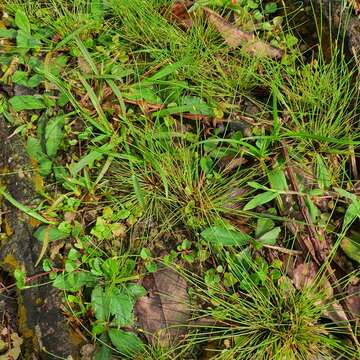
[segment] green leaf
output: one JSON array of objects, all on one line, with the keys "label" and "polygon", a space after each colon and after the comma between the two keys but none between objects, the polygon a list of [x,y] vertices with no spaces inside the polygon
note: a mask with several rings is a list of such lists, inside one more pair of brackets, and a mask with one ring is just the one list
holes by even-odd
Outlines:
[{"label": "green leaf", "polygon": [[91,14],[94,19],[101,22],[104,17],[104,7],[103,0],[92,0],[91,3]]},{"label": "green leaf", "polygon": [[19,71],[18,69],[12,76],[12,81],[17,84],[24,86],[26,86],[28,78],[27,73],[23,71]]},{"label": "green leaf", "polygon": [[153,273],[155,273],[156,272],[158,268],[156,263],[154,262],[149,262],[145,264],[145,268],[146,268],[148,272]]},{"label": "green leaf", "polygon": [[17,33],[16,41],[17,49],[21,54],[25,54],[31,49],[38,48],[41,44],[41,42],[37,39],[28,34],[21,30],[20,29]]},{"label": "green leaf", "polygon": [[286,178],[284,170],[279,166],[276,167],[276,168],[268,172],[268,177],[270,185],[273,190],[282,191],[287,191],[288,187]]},{"label": "green leaf", "polygon": [[110,315],[110,300],[109,295],[104,292],[102,286],[98,286],[93,289],[91,296],[91,302],[92,308],[95,314],[96,319],[99,320],[103,321],[107,321]]},{"label": "green leaf", "polygon": [[47,123],[45,131],[45,144],[47,155],[51,158],[55,157],[60,146],[63,138],[63,129],[65,122],[64,116],[59,116],[61,117],[56,117],[52,119]]},{"label": "green leaf", "polygon": [[126,293],[123,289],[113,288],[108,291],[107,295],[110,299],[110,312],[115,316],[114,321],[118,327],[122,327],[132,325],[134,322],[134,316],[133,312],[134,302],[130,294]]},{"label": "green leaf", "polygon": [[45,223],[46,224],[52,224],[55,223],[46,219],[35,211],[22,204],[15,199],[12,195],[5,190],[5,187],[1,186],[0,187],[0,195],[4,197],[8,202],[21,211],[41,222]]},{"label": "green leaf", "polygon": [[71,165],[71,167],[70,172],[72,176],[74,176],[85,167],[87,166],[91,167],[94,162],[95,161],[101,159],[104,155],[109,154],[114,145],[109,143],[100,147],[90,151],[90,152],[83,157],[75,164]]},{"label": "green leaf", "polygon": [[42,225],[36,230],[34,234],[33,234],[35,238],[41,242],[46,242],[44,241],[51,242],[61,240],[68,238],[68,234],[57,229],[57,227],[48,225]]},{"label": "green leaf", "polygon": [[330,175],[323,159],[319,154],[316,154],[316,167],[317,177],[319,184],[322,189],[328,189],[331,185]]},{"label": "green leaf", "polygon": [[26,14],[22,10],[18,9],[16,12],[15,17],[15,23],[18,28],[23,31],[27,34],[30,35],[31,29],[29,20]]},{"label": "green leaf", "polygon": [[147,248],[142,248],[141,252],[140,253],[140,257],[144,260],[151,259],[152,257],[152,255],[149,249]]},{"label": "green leaf", "polygon": [[46,158],[46,155],[43,153],[41,145],[39,140],[33,137],[29,137],[27,141],[26,149],[28,153],[32,160],[40,161],[44,158]]},{"label": "green leaf", "polygon": [[11,39],[12,39],[16,38],[17,32],[16,30],[12,29],[6,29],[0,28],[0,38]]},{"label": "green leaf", "polygon": [[357,200],[350,204],[345,213],[343,223],[342,230],[346,229],[357,217],[360,217],[360,201],[358,200]]},{"label": "green leaf", "polygon": [[126,287],[127,290],[129,294],[132,298],[136,300],[146,295],[147,294],[147,290],[142,286],[137,284],[128,284]]},{"label": "green leaf", "polygon": [[232,230],[227,229],[222,227],[213,226],[204,230],[201,235],[205,240],[213,244],[227,246],[242,246],[247,244],[251,239],[249,235],[243,232]]},{"label": "green leaf", "polygon": [[76,271],[69,273],[61,274],[57,276],[53,283],[53,286],[61,290],[67,291],[71,291],[75,292],[79,290],[84,286],[93,287],[97,284],[97,276],[91,273],[83,271]]},{"label": "green leaf", "polygon": [[265,5],[264,14],[272,14],[276,12],[278,8],[276,3],[274,2],[270,2]]},{"label": "green leaf", "polygon": [[16,283],[16,285],[18,289],[24,289],[26,286],[26,275],[24,271],[17,269],[16,268],[14,272],[14,276]]},{"label": "green leaf", "polygon": [[244,209],[245,211],[253,209],[258,206],[265,204],[271,201],[277,197],[279,193],[275,192],[269,191],[257,195],[250,201],[245,205]]},{"label": "green leaf", "polygon": [[43,76],[39,74],[36,74],[34,75],[28,79],[27,84],[26,86],[30,88],[34,88],[38,86],[44,79],[44,77]]},{"label": "green leaf", "polygon": [[147,85],[143,86],[137,84],[131,86],[128,93],[123,95],[125,98],[131,100],[143,100],[151,104],[161,104],[163,103],[161,99],[156,93],[154,89],[150,86]]},{"label": "green leaf", "polygon": [[9,101],[10,104],[13,108],[17,112],[25,110],[37,110],[46,108],[46,106],[42,99],[29,95],[19,95],[11,98]]},{"label": "green leaf", "polygon": [[264,244],[271,245],[275,245],[279,235],[281,231],[281,228],[279,227],[275,227],[275,228],[269,231],[258,238],[256,240],[261,243]]},{"label": "green leaf", "polygon": [[52,168],[52,161],[46,158],[44,158],[40,160],[39,165],[39,171],[40,175],[44,177],[50,175]]},{"label": "green leaf", "polygon": [[111,341],[118,351],[124,355],[129,356],[133,356],[136,354],[141,353],[144,349],[144,345],[138,337],[134,334],[130,332],[126,332],[122,330],[116,329],[109,329],[109,336]]},{"label": "green leaf", "polygon": [[254,181],[249,181],[251,182],[246,183],[251,187],[258,190],[263,190],[267,191],[270,189],[265,186],[259,183]]},{"label": "green leaf", "polygon": [[102,345],[99,350],[95,353],[93,360],[111,360],[112,358],[112,352],[111,347],[106,344],[104,345]]},{"label": "green leaf", "polygon": [[341,247],[342,249],[349,258],[359,263],[360,263],[360,243],[356,241],[346,237],[342,240],[341,245]]},{"label": "green leaf", "polygon": [[357,197],[356,194],[352,193],[349,192],[341,188],[334,188],[335,191],[341,196],[354,202],[357,201]]},{"label": "green leaf", "polygon": [[268,218],[266,218],[262,217],[257,220],[257,225],[255,231],[255,237],[258,238],[260,237],[274,228],[275,224],[274,221]]}]

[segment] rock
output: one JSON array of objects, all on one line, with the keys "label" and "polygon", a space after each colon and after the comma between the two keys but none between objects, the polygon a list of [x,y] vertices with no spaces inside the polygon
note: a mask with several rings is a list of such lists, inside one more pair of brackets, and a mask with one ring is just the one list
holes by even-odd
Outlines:
[{"label": "rock", "polygon": [[[17,325],[19,336],[23,339],[22,352],[24,358],[54,359],[51,354],[65,359],[72,355],[75,359],[79,353],[76,342],[77,338],[70,329],[60,308],[62,304],[62,293],[49,284],[38,286],[17,292],[17,313],[18,321]],[[5,201],[0,198],[1,213],[3,214],[1,231],[7,234],[1,243],[0,248],[0,266],[2,270],[12,274],[15,269],[23,269],[28,277],[41,272],[43,268],[34,266],[40,251],[40,244],[32,235],[34,228],[29,218],[23,213]],[[4,120],[0,117],[0,169],[2,185],[6,186],[7,191],[19,202],[28,206],[35,203],[37,198],[33,185],[31,164],[25,152],[25,146],[17,136],[13,136],[9,139],[11,132]]]}]

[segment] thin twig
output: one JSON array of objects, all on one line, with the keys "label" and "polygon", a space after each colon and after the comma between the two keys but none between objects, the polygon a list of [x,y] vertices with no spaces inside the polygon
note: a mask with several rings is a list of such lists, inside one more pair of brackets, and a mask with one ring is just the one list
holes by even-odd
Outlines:
[{"label": "thin twig", "polygon": [[[307,243],[300,237],[302,243],[308,250],[315,263],[319,266],[324,264],[328,279],[334,291],[334,294],[338,296],[343,292],[334,273],[329,263],[327,263],[326,258],[319,249],[317,242],[317,232],[316,228],[312,222],[307,206],[303,197],[297,194],[296,197],[299,205],[301,213],[305,221],[311,244],[313,248],[309,249]],[[288,175],[293,189],[296,193],[299,193],[299,187],[293,171],[290,165],[290,158],[287,149],[288,145],[283,139],[282,144],[282,151],[286,164],[287,164],[286,169]],[[360,346],[359,341],[355,335],[351,326],[351,322],[355,321],[355,320],[344,298],[340,298],[339,301],[340,305],[346,316],[347,320],[347,327],[354,342],[359,349]]]}]

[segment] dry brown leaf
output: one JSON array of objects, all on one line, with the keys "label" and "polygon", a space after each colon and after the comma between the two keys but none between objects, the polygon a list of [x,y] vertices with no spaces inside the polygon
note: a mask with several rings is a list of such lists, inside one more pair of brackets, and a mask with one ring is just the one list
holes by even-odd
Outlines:
[{"label": "dry brown leaf", "polygon": [[282,54],[281,50],[273,47],[267,43],[263,41],[258,39],[254,34],[250,32],[246,32],[241,30],[234,25],[230,23],[218,14],[210,9],[205,7],[204,10],[209,22],[213,24],[218,31],[222,36],[227,44],[231,47],[237,47],[241,45],[243,50],[249,54],[255,56],[265,56],[273,58],[281,58]]},{"label": "dry brown leaf", "polygon": [[171,20],[172,20],[177,24],[186,29],[192,28],[193,22],[189,13],[188,10],[191,6],[193,3],[193,1],[185,0],[178,0],[176,1],[175,1],[171,8]]},{"label": "dry brown leaf", "polygon": [[354,9],[356,14],[359,14],[360,12],[360,0],[350,0],[351,7],[352,5]]},{"label": "dry brown leaf", "polygon": [[177,342],[181,336],[186,333],[186,326],[190,318],[190,312],[189,301],[187,291],[187,285],[184,279],[172,269],[162,269],[143,279],[142,284],[148,291],[148,295],[139,299],[135,306],[135,312],[139,325],[144,331],[144,333],[149,343],[158,343],[164,346],[168,346]]}]

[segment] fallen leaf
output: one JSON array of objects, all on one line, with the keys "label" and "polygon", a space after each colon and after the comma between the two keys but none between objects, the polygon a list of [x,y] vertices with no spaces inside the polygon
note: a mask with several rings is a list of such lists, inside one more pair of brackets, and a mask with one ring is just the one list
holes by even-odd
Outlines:
[{"label": "fallen leaf", "polygon": [[190,312],[189,301],[187,291],[187,285],[184,279],[177,273],[173,270],[167,268],[159,270],[143,279],[142,284],[148,291],[148,295],[140,298],[136,304],[134,309],[139,325],[144,331],[145,336],[150,343],[158,343],[164,346],[168,346],[177,342],[181,336],[185,334],[187,325],[190,318]]},{"label": "fallen leaf", "polygon": [[183,0],[178,0],[176,1],[175,1],[171,8],[171,20],[172,20],[177,24],[186,29],[192,28],[193,22],[190,15],[188,11],[191,6],[193,5],[193,1]]},{"label": "fallen leaf", "polygon": [[204,10],[206,15],[209,22],[214,25],[217,30],[221,35],[224,39],[226,43],[231,47],[237,47],[241,45],[243,50],[247,53],[254,56],[265,56],[278,59],[282,57],[282,51],[257,38],[255,34],[250,32],[246,32],[241,30],[234,25],[230,23],[218,14],[205,6]]}]

